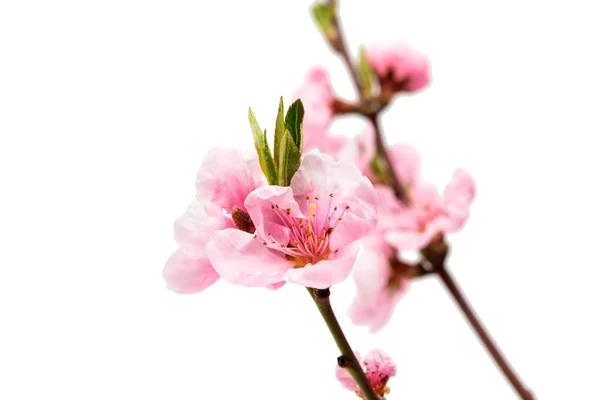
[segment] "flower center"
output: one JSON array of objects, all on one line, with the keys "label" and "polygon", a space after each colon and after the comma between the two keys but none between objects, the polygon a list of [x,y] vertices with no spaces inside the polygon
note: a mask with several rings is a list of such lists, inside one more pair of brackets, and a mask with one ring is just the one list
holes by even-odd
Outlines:
[{"label": "flower center", "polygon": [[269,232],[263,243],[267,246],[283,252],[287,258],[295,262],[297,268],[303,267],[307,264],[314,264],[329,257],[333,253],[338,252],[330,248],[331,237],[336,227],[342,220],[350,206],[335,204],[333,194],[329,194],[328,200],[321,200],[316,196],[306,196],[307,216],[299,218],[291,215],[290,209],[283,209],[276,205],[271,205],[282,224],[290,230],[290,238],[288,243],[279,243]]}]

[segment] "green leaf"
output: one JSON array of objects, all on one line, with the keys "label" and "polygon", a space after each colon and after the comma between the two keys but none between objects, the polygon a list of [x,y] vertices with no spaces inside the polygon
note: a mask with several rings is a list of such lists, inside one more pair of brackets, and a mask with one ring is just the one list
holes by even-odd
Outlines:
[{"label": "green leaf", "polygon": [[364,46],[361,46],[359,50],[358,71],[360,80],[361,80],[365,93],[362,93],[369,98],[373,93],[373,84],[376,79],[376,77],[368,63]]},{"label": "green leaf", "polygon": [[283,97],[280,97],[279,107],[277,115],[275,127],[274,144],[274,163],[276,168],[278,168],[279,148],[283,135],[285,131],[284,112],[284,108]]},{"label": "green leaf", "polygon": [[332,39],[337,38],[337,32],[335,24],[335,14],[336,10],[334,5],[327,3],[321,3],[317,2],[311,7],[311,11],[314,19],[316,23],[319,28],[327,38]]},{"label": "green leaf", "polygon": [[270,185],[277,185],[277,173],[274,162],[266,137],[266,129],[263,133],[251,109],[249,107],[248,117],[253,136],[255,147],[258,155],[261,168],[267,180]]},{"label": "green leaf", "polygon": [[294,142],[296,146],[302,154],[303,144],[303,127],[304,108],[302,103],[300,99],[297,99],[288,109],[285,118],[285,129],[289,131]]},{"label": "green leaf", "polygon": [[281,186],[289,186],[292,178],[300,166],[301,160],[301,152],[295,143],[291,133],[287,128],[281,139],[279,147],[280,154],[278,158],[279,162],[278,167],[278,184]]}]

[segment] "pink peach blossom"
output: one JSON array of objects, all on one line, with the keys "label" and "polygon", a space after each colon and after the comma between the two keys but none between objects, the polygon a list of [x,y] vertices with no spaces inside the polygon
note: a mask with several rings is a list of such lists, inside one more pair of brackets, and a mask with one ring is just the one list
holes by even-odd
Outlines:
[{"label": "pink peach blossom", "polygon": [[[360,355],[357,351],[354,352],[362,366],[366,376],[369,382],[375,391],[379,396],[383,397],[391,391],[387,385],[389,378],[395,376],[397,372],[396,366],[393,360],[383,350],[375,349],[368,353],[362,361]],[[340,382],[344,388],[353,391],[360,397],[364,399],[364,395],[348,371],[342,367],[336,366],[336,377]]]},{"label": "pink peach blossom", "polygon": [[336,161],[330,156],[316,150],[304,155],[299,169],[291,180],[290,187],[266,186],[254,190],[246,199],[245,206],[256,228],[253,234],[230,228],[215,232],[207,245],[208,255],[218,273],[227,282],[247,286],[267,286],[286,280],[309,287],[324,289],[344,280],[350,273],[358,252],[358,240],[367,235],[377,225],[376,196],[372,184],[353,166]]},{"label": "pink peach blossom", "polygon": [[410,266],[399,261],[398,256],[402,251],[419,250],[428,245],[437,233],[452,233],[461,229],[469,215],[469,209],[475,195],[475,186],[472,177],[463,170],[456,170],[441,198],[435,186],[422,181],[420,174],[420,157],[415,148],[407,144],[398,144],[389,148],[389,155],[392,161],[395,173],[407,191],[410,202],[408,206],[399,201],[390,187],[382,184],[375,185],[378,201],[378,223],[372,233],[363,240],[365,250],[356,263],[353,274],[356,287],[356,295],[348,313],[354,324],[368,326],[372,334],[380,331],[389,321],[398,302],[408,289],[410,280]]},{"label": "pink peach blossom", "polygon": [[180,247],[169,258],[163,270],[163,275],[168,288],[178,293],[193,293],[201,291],[215,283],[219,278],[206,253],[206,245],[213,233],[223,229],[236,227],[230,214],[235,206],[245,211],[244,202],[248,194],[259,186],[266,184],[256,160],[247,160],[238,150],[226,148],[216,148],[209,151],[205,157],[196,178],[197,196],[190,204],[186,212],[174,222],[174,237]]},{"label": "pink peach blossom", "polygon": [[[406,144],[397,144],[390,149],[389,154],[397,176],[406,189],[410,202],[408,207],[397,201],[397,216],[393,221],[395,225],[384,234],[386,241],[394,247],[401,250],[419,250],[426,246],[437,233],[453,233],[461,230],[469,215],[469,209],[475,195],[475,184],[472,177],[465,171],[460,169],[455,172],[442,197],[435,186],[422,180],[420,174],[420,158],[414,147]],[[387,205],[383,212],[391,206]],[[381,191],[377,193],[382,197]]]},{"label": "pink peach blossom", "polygon": [[396,85],[396,90],[413,92],[421,89],[428,85],[430,78],[430,67],[428,58],[424,55],[406,43],[399,42],[397,43],[382,45],[374,45],[368,48],[366,54],[368,62],[378,76],[382,83],[391,78]]}]

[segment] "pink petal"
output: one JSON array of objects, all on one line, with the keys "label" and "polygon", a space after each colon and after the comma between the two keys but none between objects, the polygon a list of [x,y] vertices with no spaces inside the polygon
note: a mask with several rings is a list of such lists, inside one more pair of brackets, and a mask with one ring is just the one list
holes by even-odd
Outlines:
[{"label": "pink petal", "polygon": [[394,170],[399,180],[406,184],[411,185],[419,180],[420,176],[421,159],[419,154],[415,147],[407,143],[399,143],[389,148],[389,156],[394,167]]},{"label": "pink petal", "polygon": [[426,86],[430,80],[430,67],[428,58],[423,54],[406,43],[400,42],[390,44],[370,46],[367,51],[367,58],[371,66],[380,77],[386,77],[389,71],[392,71],[394,80],[398,82],[408,81],[408,85],[405,89],[409,91],[416,91]]},{"label": "pink petal", "polygon": [[193,251],[192,249],[180,248],[171,255],[166,264],[163,271],[163,276],[169,289],[175,292],[183,294],[187,294],[199,292],[214,284],[219,278],[218,274],[214,269],[206,256]]},{"label": "pink petal", "polygon": [[364,218],[360,218],[351,213],[347,213],[335,228],[335,229],[331,236],[330,247],[333,251],[340,249],[347,245],[352,243],[365,237],[373,230],[374,225],[365,219]]},{"label": "pink petal", "polygon": [[243,209],[244,201],[249,193],[258,187],[265,184],[263,176],[256,173],[255,162],[247,160],[241,152],[235,149],[227,148],[213,148],[206,154],[196,178],[196,187],[199,197],[203,201],[214,203],[230,213],[234,205]]},{"label": "pink petal", "polygon": [[298,203],[302,205],[302,201],[306,196],[315,197],[326,199],[329,194],[340,195],[353,191],[362,181],[362,175],[357,168],[346,163],[336,161],[331,155],[321,153],[317,149],[305,154],[300,167],[292,179],[290,185]]},{"label": "pink petal", "polygon": [[377,210],[378,206],[377,195],[371,183],[366,177],[362,177],[358,185],[355,186],[353,191],[344,197],[349,208],[347,209],[343,218],[337,225],[332,235],[330,245],[332,250],[336,250],[355,241],[365,237],[374,230],[378,222]]},{"label": "pink petal", "polygon": [[428,228],[425,232],[411,231],[393,231],[386,234],[385,238],[388,243],[394,247],[402,251],[416,251],[420,250],[428,245],[437,232]]},{"label": "pink petal", "polygon": [[322,67],[313,67],[306,75],[305,79],[302,85],[292,97],[292,102],[297,99],[301,99],[305,110],[305,114],[303,122],[304,142],[304,151],[318,147],[320,141],[328,135],[327,130],[333,115],[332,105],[333,101],[333,94],[330,86],[328,72]]},{"label": "pink petal", "polygon": [[206,246],[208,255],[215,269],[226,282],[246,286],[260,286],[274,287],[270,285],[281,283],[288,269],[293,267],[293,263],[270,250],[251,234],[233,228],[229,228],[224,230],[215,232]]},{"label": "pink petal", "polygon": [[457,169],[454,173],[451,181],[445,188],[443,196],[443,201],[450,223],[447,232],[455,232],[461,230],[469,216],[470,207],[475,197],[476,192],[476,188],[474,180],[471,175],[461,169]]},{"label": "pink petal", "polygon": [[411,191],[413,202],[413,206],[419,208],[424,208],[426,207],[430,210],[441,207],[441,200],[436,186],[430,183],[422,181],[418,181],[411,187]]},{"label": "pink petal", "polygon": [[186,212],[174,222],[174,236],[177,243],[183,246],[193,248],[205,253],[205,246],[213,232],[217,230],[224,229],[232,225],[231,221],[221,213],[213,217],[207,214],[203,205],[195,198],[190,204]]},{"label": "pink petal", "polygon": [[[303,217],[294,198],[291,188],[278,186],[263,186],[250,193],[245,201],[245,205],[252,220],[256,228],[256,234],[270,245],[272,240],[276,241],[278,245],[288,245],[290,238],[290,225],[286,219],[282,220],[282,214],[286,215],[283,218],[292,217]],[[291,214],[286,214],[288,209]]]},{"label": "pink petal", "polygon": [[266,288],[270,290],[276,290],[282,287],[286,284],[286,281],[282,281],[277,283],[267,285]]},{"label": "pink petal", "polygon": [[379,349],[375,349],[366,354],[362,362],[368,373],[368,377],[373,386],[377,386],[382,379],[395,376],[397,372],[397,368],[395,363],[387,353]]},{"label": "pink petal", "polygon": [[389,261],[390,253],[383,253],[366,249],[357,262],[354,269],[353,275],[357,290],[354,300],[348,311],[349,316],[354,324],[368,326],[371,333],[377,333],[388,323],[392,316],[397,303],[404,295],[409,285],[409,280],[402,280],[400,289],[392,292],[388,286],[391,272]]},{"label": "pink petal", "polygon": [[327,260],[323,260],[315,264],[308,264],[302,268],[293,268],[288,271],[288,280],[303,286],[321,289],[325,289],[330,287],[345,280],[351,272],[357,256],[359,248],[359,243],[354,243],[340,249],[337,253],[330,255]]}]

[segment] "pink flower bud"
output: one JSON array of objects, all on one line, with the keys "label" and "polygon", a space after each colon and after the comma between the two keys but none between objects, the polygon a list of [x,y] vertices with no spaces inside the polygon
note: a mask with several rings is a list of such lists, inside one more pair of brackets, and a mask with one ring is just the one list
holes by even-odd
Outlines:
[{"label": "pink flower bud", "polygon": [[384,45],[374,45],[367,49],[366,53],[367,59],[371,67],[378,76],[382,86],[382,90],[390,90],[396,92],[402,91],[411,92],[417,91],[425,87],[430,82],[430,66],[428,58],[423,54],[416,50],[408,44],[400,42],[399,43]]},{"label": "pink flower bud", "polygon": [[[397,371],[394,361],[382,350],[374,349],[368,353],[362,361],[359,352],[354,352],[361,365],[369,382],[377,394],[382,397],[389,393],[390,389],[387,385],[389,378],[395,376]],[[363,394],[358,386],[347,370],[337,365],[336,370],[336,376],[344,388],[355,392],[359,397],[364,398]]]}]

